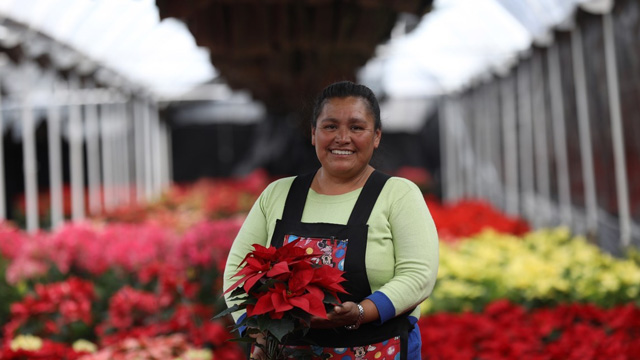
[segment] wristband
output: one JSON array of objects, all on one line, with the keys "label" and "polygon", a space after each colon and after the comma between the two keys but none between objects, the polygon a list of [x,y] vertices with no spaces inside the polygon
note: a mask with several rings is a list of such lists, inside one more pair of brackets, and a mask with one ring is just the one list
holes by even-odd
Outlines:
[{"label": "wristband", "polygon": [[348,330],[355,330],[359,328],[364,318],[364,309],[361,304],[358,303],[357,306],[359,311],[359,315],[355,323],[356,324],[344,326]]}]

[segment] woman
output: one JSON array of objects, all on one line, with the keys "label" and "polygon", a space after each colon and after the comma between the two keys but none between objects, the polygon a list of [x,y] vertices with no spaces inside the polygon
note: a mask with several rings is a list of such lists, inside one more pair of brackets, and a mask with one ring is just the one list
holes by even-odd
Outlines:
[{"label": "woman", "polygon": [[[225,270],[225,289],[231,284],[238,265],[255,243],[279,247],[302,236],[303,243],[323,253],[322,262],[344,270],[346,281],[344,285],[349,294],[341,297],[342,303],[327,314],[327,319],[312,317],[311,329],[304,339],[290,340],[291,346],[314,342],[313,352],[337,359],[382,359],[416,359],[420,359],[421,335],[416,324],[419,315],[419,304],[429,296],[435,284],[438,262],[438,247],[437,232],[422,195],[417,186],[406,179],[384,175],[369,164],[375,149],[379,146],[382,134],[379,105],[375,96],[369,88],[349,82],[339,82],[326,87],[317,98],[313,112],[311,136],[321,167],[314,173],[277,180],[268,186],[255,203],[233,244]],[[257,346],[252,353],[252,358],[263,359],[264,354]]]}]

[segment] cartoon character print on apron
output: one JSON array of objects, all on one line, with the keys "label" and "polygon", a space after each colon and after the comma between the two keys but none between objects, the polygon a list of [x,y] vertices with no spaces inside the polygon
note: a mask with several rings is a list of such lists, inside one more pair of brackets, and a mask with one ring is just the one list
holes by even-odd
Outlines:
[{"label": "cartoon character print on apron", "polygon": [[344,271],[344,260],[346,255],[348,240],[343,240],[332,238],[322,238],[302,237],[288,234],[290,235],[285,235],[284,243],[289,243],[299,239],[297,246],[308,249],[309,249],[315,253],[323,254],[318,257],[312,259],[313,262],[338,268],[340,270]]},{"label": "cartoon character print on apron", "polygon": [[[341,301],[360,302],[372,293],[367,276],[365,260],[368,229],[367,221],[378,197],[389,176],[375,170],[369,177],[358,198],[346,225],[326,223],[303,223],[301,219],[310,185],[316,172],[300,176],[293,181],[286,200],[282,218],[277,221],[271,242],[271,246],[280,247],[284,244],[300,238],[298,245],[323,254],[314,261],[345,270],[344,276],[346,280],[343,284],[348,293],[339,295]],[[292,347],[307,346],[314,352],[314,359],[328,359],[360,360],[371,359],[406,360],[408,334],[412,327],[407,317],[408,313],[386,321],[384,324],[363,324],[358,330],[348,330],[344,328],[324,329],[310,329],[306,336],[290,336],[285,344]]]}]

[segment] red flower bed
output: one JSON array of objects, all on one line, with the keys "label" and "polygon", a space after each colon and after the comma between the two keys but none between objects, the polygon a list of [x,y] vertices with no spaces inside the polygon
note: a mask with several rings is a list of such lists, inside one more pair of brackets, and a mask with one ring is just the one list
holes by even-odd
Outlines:
[{"label": "red flower bed", "polygon": [[502,300],[490,304],[483,313],[464,313],[460,314],[440,313],[421,318],[419,325],[421,329],[423,343],[422,352],[423,359],[463,360],[484,359],[488,360],[515,359],[547,360],[574,359],[586,360],[597,359],[636,359],[640,351],[640,309],[630,304],[610,309],[602,309],[589,304],[569,304],[547,309],[539,309],[527,311],[521,306]]},{"label": "red flower bed", "polygon": [[462,200],[450,205],[443,205],[437,200],[430,196],[426,196],[425,199],[438,230],[439,237],[443,240],[454,240],[475,235],[486,229],[492,229],[500,233],[519,235],[527,233],[531,229],[525,220],[515,217],[511,217],[501,212],[485,201],[477,200]]}]

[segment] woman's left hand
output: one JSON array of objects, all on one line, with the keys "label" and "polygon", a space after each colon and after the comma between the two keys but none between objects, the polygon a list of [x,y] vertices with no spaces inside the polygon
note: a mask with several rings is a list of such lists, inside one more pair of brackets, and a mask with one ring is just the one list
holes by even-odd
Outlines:
[{"label": "woman's left hand", "polygon": [[359,316],[359,310],[356,303],[348,301],[336,306],[327,314],[327,319],[315,316],[311,316],[311,328],[333,328],[355,324]]}]

